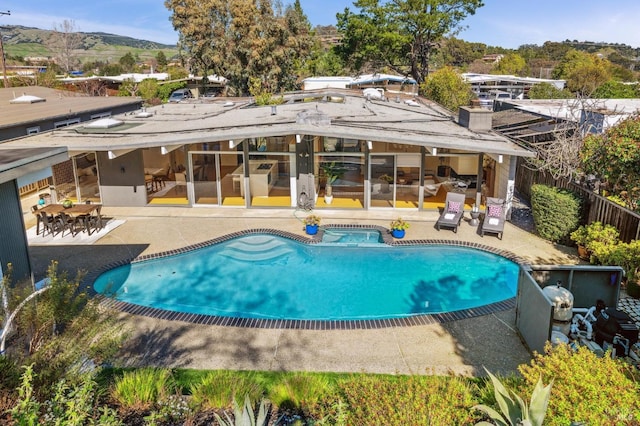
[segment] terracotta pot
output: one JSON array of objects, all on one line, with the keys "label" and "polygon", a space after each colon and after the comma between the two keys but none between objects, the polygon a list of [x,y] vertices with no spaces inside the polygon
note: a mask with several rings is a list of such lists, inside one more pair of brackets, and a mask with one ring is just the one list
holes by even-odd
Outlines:
[{"label": "terracotta pot", "polygon": [[578,256],[583,260],[590,260],[591,254],[586,248],[585,246],[579,245],[577,246]]}]

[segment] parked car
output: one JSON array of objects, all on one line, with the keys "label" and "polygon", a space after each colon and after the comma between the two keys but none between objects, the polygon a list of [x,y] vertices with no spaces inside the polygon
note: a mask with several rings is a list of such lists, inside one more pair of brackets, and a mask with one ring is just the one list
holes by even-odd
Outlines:
[{"label": "parked car", "polygon": [[170,98],[169,96],[168,102],[179,102],[183,100],[192,98],[193,96],[190,91],[189,89],[178,89],[171,93]]}]

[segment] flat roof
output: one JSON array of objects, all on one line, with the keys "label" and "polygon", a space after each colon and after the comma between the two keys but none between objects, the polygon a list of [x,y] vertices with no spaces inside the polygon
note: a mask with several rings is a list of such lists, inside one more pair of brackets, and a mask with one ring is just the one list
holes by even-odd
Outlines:
[{"label": "flat roof", "polygon": [[400,95],[384,100],[366,100],[360,90],[323,89],[310,92],[299,92],[285,97],[285,103],[277,106],[255,106],[248,98],[221,98],[195,99],[146,109],[145,114],[129,113],[113,116],[125,122],[123,126],[87,131],[83,123],[14,140],[0,145],[0,149],[5,147],[68,147],[69,151],[107,151],[233,140],[238,141],[249,138],[297,134],[377,141],[476,152],[532,157],[534,153],[494,131],[477,132],[457,124],[455,115],[439,105],[426,99]]},{"label": "flat roof", "polygon": [[[142,102],[139,98],[126,97],[91,96],[80,93],[37,86],[28,86],[26,87],[0,88],[0,104],[2,112],[0,116],[0,129],[13,127],[23,124],[59,118],[64,119],[71,118],[80,113],[85,113],[93,111],[103,111],[109,108]],[[10,103],[15,99],[24,95],[38,97],[46,100],[42,102],[28,103]]]}]

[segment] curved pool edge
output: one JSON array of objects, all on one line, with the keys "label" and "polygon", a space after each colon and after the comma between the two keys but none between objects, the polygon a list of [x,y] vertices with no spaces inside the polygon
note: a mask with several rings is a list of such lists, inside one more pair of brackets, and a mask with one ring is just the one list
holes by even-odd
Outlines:
[{"label": "curved pool edge", "polygon": [[358,229],[374,229],[380,231],[385,244],[393,246],[434,245],[447,245],[472,248],[498,255],[520,265],[527,264],[525,260],[508,251],[472,242],[442,239],[408,239],[398,240],[393,238],[388,229],[381,226],[361,225],[330,224],[322,226],[315,236],[303,236],[289,232],[268,228],[255,228],[231,233],[203,242],[168,251],[134,257],[111,263],[88,273],[85,277],[88,292],[93,297],[101,296],[105,299],[101,303],[106,307],[130,314],[166,320],[186,322],[196,324],[249,328],[322,330],[378,329],[392,327],[403,327],[444,323],[477,317],[515,308],[515,297],[479,307],[443,313],[420,314],[401,318],[355,320],[297,320],[242,318],[200,314],[184,313],[143,306],[111,299],[96,292],[93,285],[98,276],[111,269],[128,264],[190,252],[242,236],[257,234],[267,234],[287,238],[305,244],[317,244],[322,242],[323,228]]}]

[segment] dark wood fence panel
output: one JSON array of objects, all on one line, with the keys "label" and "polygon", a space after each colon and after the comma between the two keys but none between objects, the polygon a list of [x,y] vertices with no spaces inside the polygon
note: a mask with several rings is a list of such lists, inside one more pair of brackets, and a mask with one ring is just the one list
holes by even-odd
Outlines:
[{"label": "dark wood fence panel", "polygon": [[621,241],[628,242],[635,239],[640,239],[640,215],[618,204],[613,202],[583,186],[577,184],[566,179],[556,179],[548,174],[529,169],[520,161],[516,175],[516,189],[524,196],[530,200],[531,196],[531,186],[535,184],[541,184],[562,189],[567,189],[579,194],[581,198],[585,201],[585,209],[586,211],[585,220],[589,223],[597,221],[614,226],[619,230]]}]

